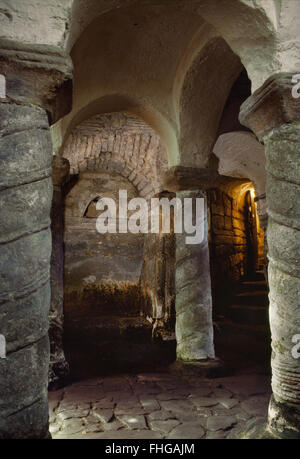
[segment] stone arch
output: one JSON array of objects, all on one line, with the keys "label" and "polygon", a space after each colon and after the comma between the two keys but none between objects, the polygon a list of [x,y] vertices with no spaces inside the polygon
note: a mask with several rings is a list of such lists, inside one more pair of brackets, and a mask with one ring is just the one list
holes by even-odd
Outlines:
[{"label": "stone arch", "polygon": [[[289,54],[289,50],[280,48],[279,43],[275,40],[275,35],[285,24],[287,17],[295,7],[286,7],[277,0],[256,0],[252,1],[244,0],[186,0],[183,5],[182,0],[174,0],[171,6],[167,5],[169,11],[178,10],[183,14],[188,13],[203,18],[207,23],[212,25],[227,42],[234,52],[239,55],[243,63],[247,68],[256,89],[274,72],[282,70],[283,63],[280,54]],[[134,0],[129,0],[125,2],[113,1],[104,2],[96,0],[73,0],[72,5],[72,21],[71,28],[66,47],[70,50],[95,18],[100,17],[105,14],[124,8],[131,10],[134,4]],[[151,0],[141,0],[138,5],[145,8],[151,5]],[[292,25],[291,31],[296,39],[295,29],[298,23],[296,19]],[[156,2],[155,7],[159,7],[166,2]],[[285,64],[291,65],[291,58]]]},{"label": "stone arch", "polygon": [[[207,167],[208,153],[215,140],[215,126],[218,122],[223,105],[230,88],[238,74],[237,65],[235,75],[232,75],[234,59],[240,58],[247,70],[254,89],[276,68],[275,31],[281,11],[276,1],[267,2],[259,0],[250,3],[243,1],[189,0],[183,5],[178,1],[172,2],[172,8],[163,2],[156,2],[155,6],[146,0],[139,2],[138,7],[130,0],[125,3],[74,0],[72,4],[72,23],[68,44],[75,66],[75,76],[74,109],[68,120],[70,121],[84,107],[80,99],[87,98],[88,105],[120,88],[126,99],[137,101],[137,105],[150,108],[158,117],[155,123],[161,130],[160,134],[167,146],[170,166],[193,163],[196,154],[199,167]],[[120,59],[114,55],[114,34],[110,40],[110,52],[97,50],[93,44],[104,42],[100,38],[101,30],[115,22],[122,26],[126,23],[123,33],[124,47],[127,42],[127,33],[132,34],[132,24],[136,34],[134,43],[129,40],[129,46],[135,48],[135,61],[123,65],[117,72],[113,70]],[[223,96],[217,90],[206,96],[211,91],[199,90],[195,92],[189,90],[197,78],[197,60],[203,60],[198,72],[205,74],[204,68],[207,63],[207,72],[215,62],[215,88],[223,87]],[[196,108],[197,104],[210,115],[206,125],[198,127],[198,140],[194,135],[194,145],[186,141],[195,130],[198,116]],[[95,67],[82,78],[77,62],[85,51],[85,63],[92,62]],[[172,21],[176,25],[173,30],[181,31],[178,49],[169,37],[173,26]],[[147,31],[149,50],[144,45],[143,39],[139,39],[139,21],[144,21],[142,30]],[[153,35],[159,40],[150,46],[154,24],[162,22],[162,27],[157,26]],[[155,81],[160,81],[160,87],[165,88],[164,97],[159,97],[160,88],[155,87]],[[172,61],[177,64],[177,73],[168,62],[167,53],[172,57]],[[167,52],[165,57],[162,51],[158,54],[159,43],[163,43]],[[191,99],[187,112],[180,102]],[[164,17],[168,17],[169,30],[165,30]],[[146,75],[151,75],[147,85],[143,86]],[[154,60],[158,62],[156,66],[146,67]],[[223,55],[223,59],[218,59],[218,47]],[[185,15],[190,28],[185,29]],[[109,34],[113,30],[119,30],[119,27],[110,27]],[[211,99],[218,108],[212,109]],[[122,78],[115,82],[115,74]],[[216,92],[220,100],[215,101]],[[111,69],[110,79],[106,76]],[[117,48],[121,49],[119,38]],[[160,54],[164,63],[158,60]],[[136,71],[131,75],[132,68]],[[182,24],[178,20],[180,16]]]},{"label": "stone arch", "polygon": [[179,149],[181,157],[181,165],[192,167],[207,167],[212,149],[215,142],[224,106],[232,86],[242,69],[240,59],[232,51],[226,42],[221,37],[215,36],[206,42],[199,52],[192,59],[182,81],[182,86],[179,90],[178,105],[180,128]]},{"label": "stone arch", "polygon": [[109,113],[122,112],[129,113],[141,119],[147,125],[153,129],[159,136],[163,145],[166,149],[169,163],[175,162],[178,156],[177,147],[177,140],[175,132],[172,126],[164,116],[151,106],[142,104],[138,99],[129,97],[121,93],[111,93],[106,95],[87,104],[78,111],[74,111],[57,123],[52,128],[52,137],[54,148],[57,152],[62,151],[65,143],[73,129],[84,121],[94,116]]},{"label": "stone arch", "polygon": [[79,124],[70,134],[65,144],[63,155],[69,160],[71,175],[86,171],[94,171],[101,170],[120,174],[135,186],[140,196],[147,198],[162,190],[162,184],[161,177],[163,172],[167,167],[167,160],[166,151],[155,131],[138,118],[127,113],[111,113],[103,115],[97,115]]}]

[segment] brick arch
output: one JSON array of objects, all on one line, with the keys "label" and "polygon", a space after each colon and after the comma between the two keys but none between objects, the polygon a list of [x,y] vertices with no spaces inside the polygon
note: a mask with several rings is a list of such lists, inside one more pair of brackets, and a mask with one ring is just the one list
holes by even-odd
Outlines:
[{"label": "brick arch", "polygon": [[83,122],[72,131],[66,142],[63,155],[70,163],[70,174],[76,174],[86,171],[107,171],[117,173],[128,179],[137,189],[139,194],[144,197],[148,197],[162,190],[162,183],[161,179],[163,171],[167,169],[167,153],[157,133],[140,119],[128,113],[111,113],[103,115],[97,115]]}]

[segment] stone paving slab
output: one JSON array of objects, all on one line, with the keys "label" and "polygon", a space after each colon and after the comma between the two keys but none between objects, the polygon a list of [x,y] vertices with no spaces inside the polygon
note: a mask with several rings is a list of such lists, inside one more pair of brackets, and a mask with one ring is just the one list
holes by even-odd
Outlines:
[{"label": "stone paving slab", "polygon": [[90,439],[95,438],[102,439],[199,439],[212,439],[237,438],[247,423],[255,425],[256,419],[266,420],[270,389],[268,379],[260,375],[244,375],[219,379],[191,378],[165,373],[147,373],[143,374],[95,378],[75,383],[58,391],[49,393],[49,409],[50,431],[54,439],[74,438]]}]

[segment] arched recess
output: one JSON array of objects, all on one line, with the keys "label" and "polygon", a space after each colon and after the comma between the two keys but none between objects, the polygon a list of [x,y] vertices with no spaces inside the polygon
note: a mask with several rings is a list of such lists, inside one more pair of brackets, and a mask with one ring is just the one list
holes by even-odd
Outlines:
[{"label": "arched recess", "polygon": [[162,174],[168,167],[166,150],[157,133],[140,119],[130,114],[124,113],[110,113],[102,115],[96,115],[82,122],[73,129],[64,145],[63,156],[69,160],[71,176],[86,171],[105,171],[119,174],[128,179],[137,189],[140,196],[148,198],[162,190]]},{"label": "arched recess", "polygon": [[[201,17],[207,23],[212,25],[227,42],[234,52],[239,55],[248,72],[253,83],[253,88],[257,89],[272,73],[283,70],[283,61],[280,56],[284,54],[289,56],[285,63],[289,68],[285,71],[292,71],[293,65],[289,46],[281,47],[275,36],[276,32],[286,26],[287,18],[292,16],[297,17],[298,2],[288,2],[296,5],[284,5],[278,0],[188,0],[156,1],[154,6],[152,0],[140,0],[137,7],[141,8],[165,6],[171,14],[176,9],[181,11],[181,15],[189,14],[195,17]],[[70,51],[85,30],[96,18],[107,13],[120,10],[120,7],[131,9],[137,5],[135,0],[120,1],[116,0],[105,1],[93,0],[73,0],[72,21],[67,46]],[[282,37],[286,44],[292,41],[297,42],[297,35],[295,31],[298,24],[297,19],[293,19],[289,32],[285,31]]]},{"label": "arched recess", "polygon": [[179,140],[180,164],[191,167],[207,167],[212,149],[215,142],[222,113],[233,83],[241,72],[242,66],[239,57],[235,55],[225,41],[220,37],[213,37],[205,44],[197,55],[193,57],[187,69],[179,92],[178,107],[180,126],[180,136]]},{"label": "arched recess", "polygon": [[[202,18],[176,8],[170,8],[164,4],[155,5],[137,5],[106,12],[92,20],[82,33],[72,48],[71,55],[74,65],[74,88],[73,109],[69,116],[61,123],[63,137],[69,126],[84,111],[98,105],[111,103],[115,106],[110,111],[129,110],[141,117],[157,131],[167,148],[170,164],[178,162],[177,132],[178,128],[174,111],[172,89],[177,67],[190,40],[203,23]],[[103,110],[98,106],[96,113],[107,112],[107,107]]]},{"label": "arched recess", "polygon": [[299,68],[299,54],[296,50],[300,47],[298,32],[300,26],[299,1],[267,0],[184,0],[162,0],[153,2],[153,0],[89,0],[66,0],[59,6],[55,0],[42,1],[37,0],[38,7],[33,3],[28,5],[23,2],[10,2],[3,8],[1,26],[1,37],[22,43],[56,46],[65,50],[69,53],[87,28],[95,19],[111,12],[117,12],[124,8],[130,9],[165,6],[170,15],[176,8],[180,13],[203,18],[203,20],[212,25],[227,42],[236,54],[238,54],[247,70],[253,85],[253,90],[257,89],[270,75],[281,71],[294,72]]},{"label": "arched recess", "polygon": [[24,2],[11,1],[6,3],[2,9],[1,26],[1,36],[16,42],[55,46],[70,52],[85,30],[96,18],[111,12],[116,12],[123,8],[158,7],[163,4],[170,13],[176,9],[194,16],[202,17],[207,23],[212,24],[219,33],[228,43],[235,53],[239,55],[248,72],[253,83],[253,89],[257,89],[270,75],[281,71],[294,72],[299,68],[299,38],[300,16],[299,12],[300,4],[297,0],[284,1],[280,0],[183,0],[156,0],[108,0],[65,0],[59,4],[54,0],[37,0],[29,5]]},{"label": "arched recess", "polygon": [[266,187],[266,180],[265,159],[264,146],[258,142],[255,136],[250,132],[234,132],[221,135],[218,139],[214,147],[214,153],[219,160],[218,170],[221,175],[236,178],[247,178],[253,182],[256,194],[258,206],[257,205],[258,214],[262,228],[265,228],[266,218],[266,201],[265,197]]},{"label": "arched recess", "polygon": [[[119,2],[85,1],[75,0],[72,4],[71,24],[68,45],[74,64],[75,74],[74,101],[72,113],[60,124],[61,131],[57,136],[62,138],[73,122],[87,108],[106,98],[113,99],[116,94],[132,109],[156,129],[168,148],[169,165],[180,165],[182,154],[186,165],[193,162],[193,157],[197,154],[200,167],[206,164],[207,153],[215,139],[214,130],[220,116],[215,111],[222,110],[229,88],[238,74],[233,68],[235,56],[232,50],[241,58],[248,71],[252,83],[259,78],[263,81],[264,77],[255,75],[255,71],[267,72],[266,66],[261,66],[259,60],[270,62],[274,43],[274,25],[277,15],[273,1],[259,1],[251,2],[231,0],[226,1],[188,0],[184,2],[160,2],[140,1],[138,5],[133,1]],[[199,105],[208,122],[199,123],[197,131],[202,141],[194,136],[195,126],[199,117]],[[204,78],[199,78],[197,92],[190,87],[197,83],[197,65]],[[260,48],[253,58],[250,50]],[[187,110],[181,105],[185,100],[189,106]],[[207,88],[209,80],[214,88]],[[193,136],[193,145],[188,138]],[[201,160],[198,153],[204,156]]]},{"label": "arched recess", "polygon": [[97,99],[86,105],[76,113],[76,109],[52,127],[52,136],[54,151],[59,154],[63,154],[67,142],[71,133],[86,120],[102,114],[122,112],[130,114],[134,117],[138,118],[144,122],[144,126],[149,128],[160,138],[160,142],[166,151],[168,162],[172,164],[177,161],[178,155],[178,151],[176,134],[173,128],[167,120],[156,110],[153,107],[144,105],[138,100],[119,93],[113,93]]}]

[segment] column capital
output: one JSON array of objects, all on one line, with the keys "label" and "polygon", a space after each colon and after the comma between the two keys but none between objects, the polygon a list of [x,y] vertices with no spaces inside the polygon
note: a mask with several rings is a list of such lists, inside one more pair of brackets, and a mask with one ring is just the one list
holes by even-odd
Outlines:
[{"label": "column capital", "polygon": [[52,177],[53,185],[56,187],[60,187],[65,184],[69,177],[70,165],[69,161],[65,158],[55,155],[53,156],[52,165]]},{"label": "column capital", "polygon": [[251,129],[256,135],[260,141],[274,129],[280,127],[281,125],[300,120],[300,98],[293,97],[293,88],[296,84],[293,80],[295,73],[279,73],[272,76],[241,105],[239,120],[242,124]]},{"label": "column capital", "polygon": [[71,58],[60,48],[53,46],[31,44],[27,44],[5,39],[0,39],[0,73],[5,77],[6,93],[6,98],[2,98],[1,102],[22,104],[26,105],[30,104],[42,107],[47,111],[50,124],[54,123],[69,112],[71,108],[72,98],[72,72],[73,70]]},{"label": "column capital", "polygon": [[164,173],[163,178],[163,183],[166,190],[175,192],[189,190],[206,190],[212,187],[216,181],[219,175],[217,171],[213,169],[207,168],[203,168],[179,166],[173,166]]}]

